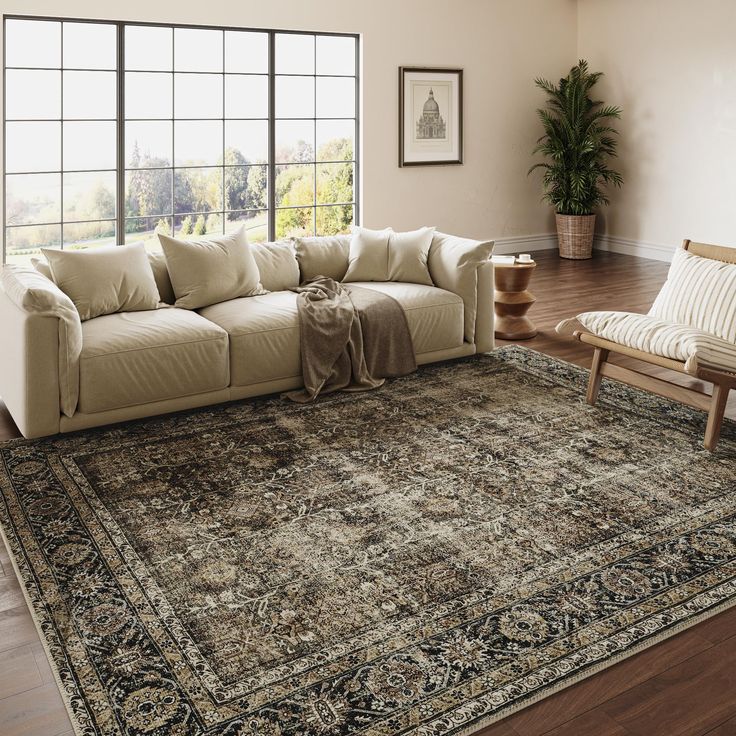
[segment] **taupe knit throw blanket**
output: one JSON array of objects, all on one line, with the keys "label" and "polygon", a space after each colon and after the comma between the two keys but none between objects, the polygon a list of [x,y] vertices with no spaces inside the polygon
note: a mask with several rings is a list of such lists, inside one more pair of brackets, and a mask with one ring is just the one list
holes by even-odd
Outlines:
[{"label": "taupe knit throw blanket", "polygon": [[342,284],[326,277],[317,277],[296,288],[300,331],[301,357],[304,388],[285,395],[294,401],[305,403],[313,400],[320,394],[339,390],[358,391],[368,390],[382,385],[385,378],[405,375],[417,369],[411,338],[405,314],[399,303],[387,295],[349,284]]}]

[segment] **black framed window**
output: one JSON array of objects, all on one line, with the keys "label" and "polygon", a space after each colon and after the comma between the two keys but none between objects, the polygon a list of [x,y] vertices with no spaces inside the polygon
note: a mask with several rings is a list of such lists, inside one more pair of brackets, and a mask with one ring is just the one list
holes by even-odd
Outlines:
[{"label": "black framed window", "polygon": [[158,231],[190,238],[229,232],[245,225],[252,241],[300,235],[341,233],[358,221],[358,39],[356,35],[5,16],[4,21],[5,117],[4,122],[5,184],[4,260],[17,263],[38,254],[40,247],[74,248],[141,240],[151,249],[158,248]]}]

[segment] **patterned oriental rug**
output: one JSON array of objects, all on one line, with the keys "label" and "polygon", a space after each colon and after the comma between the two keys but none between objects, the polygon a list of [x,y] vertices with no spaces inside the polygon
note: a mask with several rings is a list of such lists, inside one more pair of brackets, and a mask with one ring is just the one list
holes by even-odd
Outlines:
[{"label": "patterned oriental rug", "polygon": [[727,421],[717,455],[702,450],[703,414],[606,381],[597,409],[584,404],[585,371],[525,349],[509,346],[487,356],[426,368],[365,394],[336,394],[302,407],[273,397],[38,441],[11,441],[0,445],[0,523],[78,734],[204,734],[221,736],[465,735],[736,603],[736,426]]}]

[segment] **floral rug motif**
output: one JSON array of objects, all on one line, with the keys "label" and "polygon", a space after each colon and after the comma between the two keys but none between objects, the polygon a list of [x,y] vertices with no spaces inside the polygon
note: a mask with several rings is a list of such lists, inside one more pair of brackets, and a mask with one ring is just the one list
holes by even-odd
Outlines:
[{"label": "floral rug motif", "polygon": [[492,354],[424,368],[370,393],[331,395],[306,406],[271,397],[64,436],[0,443],[0,523],[78,733],[224,736],[465,735],[736,602],[736,427],[727,421],[716,455],[702,449],[704,414],[605,380],[597,408],[584,404],[586,371],[520,347],[506,347]]}]

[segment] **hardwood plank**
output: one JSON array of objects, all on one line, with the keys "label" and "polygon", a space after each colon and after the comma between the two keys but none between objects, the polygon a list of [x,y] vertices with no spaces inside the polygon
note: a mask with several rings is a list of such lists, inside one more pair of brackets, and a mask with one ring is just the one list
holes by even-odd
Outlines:
[{"label": "hardwood plank", "polygon": [[16,695],[0,700],[0,733],[4,736],[58,736],[70,728],[70,723],[60,694],[55,685],[44,685]]},{"label": "hardwood plank", "polygon": [[517,732],[513,728],[508,721],[508,719],[505,719],[485,728],[476,735],[479,736],[519,736]]},{"label": "hardwood plank", "polygon": [[520,736],[538,736],[569,720],[571,715],[588,711],[635,686],[711,647],[712,643],[700,633],[699,627],[693,627],[605,670],[520,711],[508,719]]},{"label": "hardwood plank", "polygon": [[14,576],[13,568],[8,551],[5,546],[4,541],[0,537],[0,575],[4,577],[9,575]]},{"label": "hardwood plank", "polygon": [[708,732],[703,736],[736,736],[736,717],[734,717],[725,722]]},{"label": "hardwood plank", "polygon": [[552,730],[543,732],[546,736],[629,736],[629,731],[609,717],[605,712],[595,709],[563,724]]},{"label": "hardwood plank", "polygon": [[31,645],[25,645],[2,653],[2,667],[0,671],[0,700],[39,686],[43,684],[41,675],[37,666]]},{"label": "hardwood plank", "polygon": [[39,639],[31,647],[32,653],[43,684],[54,683],[55,679],[45,651],[42,644]]},{"label": "hardwood plank", "polygon": [[2,611],[0,611],[0,653],[23,645],[34,643],[39,639],[33,620],[24,602],[22,605]]},{"label": "hardwood plank", "polygon": [[6,575],[0,579],[0,611],[18,607],[25,604],[25,600],[19,583],[15,575]]},{"label": "hardwood plank", "polygon": [[635,736],[679,736],[703,734],[736,714],[736,638],[732,637],[635,687],[602,705],[603,711]]},{"label": "hardwood plank", "polygon": [[712,618],[707,621],[707,630],[705,627],[702,634],[706,639],[714,644],[717,644],[736,635],[736,605]]}]

